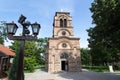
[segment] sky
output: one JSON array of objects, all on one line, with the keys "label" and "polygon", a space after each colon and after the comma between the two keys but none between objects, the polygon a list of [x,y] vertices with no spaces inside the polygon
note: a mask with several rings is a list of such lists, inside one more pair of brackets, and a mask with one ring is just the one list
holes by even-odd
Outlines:
[{"label": "sky", "polygon": [[[88,47],[88,43],[87,38],[88,38],[88,34],[86,30],[93,26],[92,23],[92,17],[91,19],[92,14],[89,9],[91,6],[91,2],[92,4],[93,0],[0,0],[0,21],[12,22],[13,20],[16,24],[20,26],[21,25],[17,22],[18,20],[20,15],[22,14],[28,18],[26,20],[31,22],[32,23],[36,22],[40,23],[41,27],[40,32],[38,36],[40,38],[48,37],[52,37],[53,33],[53,19],[55,15],[55,12],[60,12],[62,10],[64,12],[70,12],[70,14],[72,17],[72,25],[74,29],[74,36],[80,38],[80,44],[81,48],[86,48]],[[17,32],[18,35],[21,31],[21,29],[22,31],[21,26]],[[4,44],[7,45],[8,43]]]}]

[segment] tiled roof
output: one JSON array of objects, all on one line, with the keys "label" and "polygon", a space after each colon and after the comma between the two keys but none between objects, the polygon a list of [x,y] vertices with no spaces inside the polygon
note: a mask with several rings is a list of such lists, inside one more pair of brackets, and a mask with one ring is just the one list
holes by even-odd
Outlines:
[{"label": "tiled roof", "polygon": [[7,55],[11,56],[15,56],[15,54],[12,49],[6,47],[2,45],[0,45],[0,52],[2,52]]}]

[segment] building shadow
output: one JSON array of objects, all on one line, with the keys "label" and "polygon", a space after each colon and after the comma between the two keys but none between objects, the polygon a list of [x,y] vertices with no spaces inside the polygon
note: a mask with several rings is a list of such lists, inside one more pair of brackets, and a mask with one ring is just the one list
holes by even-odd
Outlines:
[{"label": "building shadow", "polygon": [[120,80],[120,73],[107,73],[97,72],[84,71],[80,72],[59,72],[55,74],[59,77],[61,77],[67,80]]}]

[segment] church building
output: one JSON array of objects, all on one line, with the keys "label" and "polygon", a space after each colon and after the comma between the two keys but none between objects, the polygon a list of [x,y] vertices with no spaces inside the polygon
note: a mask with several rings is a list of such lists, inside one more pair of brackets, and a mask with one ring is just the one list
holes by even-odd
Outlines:
[{"label": "church building", "polygon": [[71,17],[69,12],[56,12],[54,17],[53,26],[53,35],[52,37],[48,39],[48,44],[46,48],[46,69],[47,69],[49,73],[50,72],[67,71],[81,71],[81,62],[80,49],[80,45],[79,38],[74,37],[74,32],[72,24],[72,17]]}]

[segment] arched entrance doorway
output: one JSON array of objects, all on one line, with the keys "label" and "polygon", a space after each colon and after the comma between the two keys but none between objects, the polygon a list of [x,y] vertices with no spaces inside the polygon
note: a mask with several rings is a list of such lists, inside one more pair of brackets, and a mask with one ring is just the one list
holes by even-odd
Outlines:
[{"label": "arched entrance doorway", "polygon": [[68,54],[66,53],[62,53],[60,57],[61,59],[61,70],[64,71],[68,71],[68,66],[69,68],[68,63]]}]

